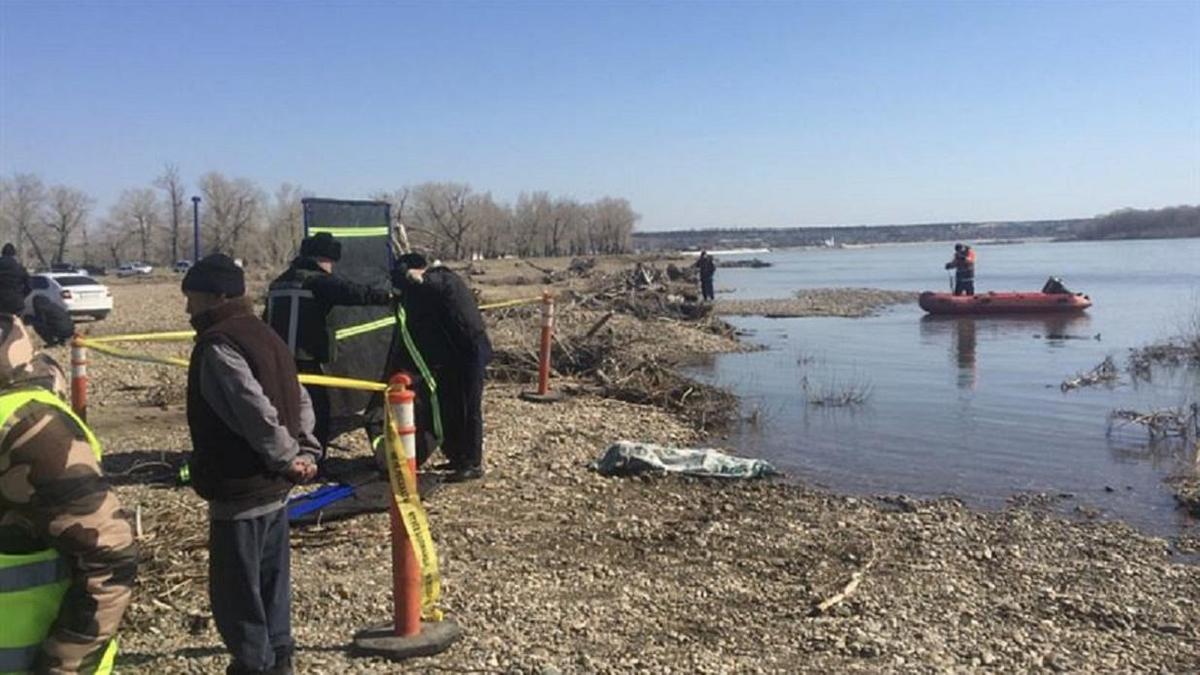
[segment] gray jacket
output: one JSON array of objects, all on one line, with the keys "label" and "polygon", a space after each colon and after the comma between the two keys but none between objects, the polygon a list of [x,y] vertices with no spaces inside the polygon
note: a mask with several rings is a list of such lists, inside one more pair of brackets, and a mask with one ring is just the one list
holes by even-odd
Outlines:
[{"label": "gray jacket", "polygon": [[[261,456],[268,468],[282,473],[299,455],[309,455],[314,463],[320,452],[320,447],[313,433],[315,418],[311,400],[304,388],[297,381],[300,397],[300,433],[297,439],[280,423],[276,409],[267,397],[245,359],[231,346],[217,344],[203,351],[200,366],[200,394],[226,425],[248,441]],[[287,497],[280,501],[270,503],[210,502],[210,517],[215,520],[235,520],[262,516],[283,507]]]}]

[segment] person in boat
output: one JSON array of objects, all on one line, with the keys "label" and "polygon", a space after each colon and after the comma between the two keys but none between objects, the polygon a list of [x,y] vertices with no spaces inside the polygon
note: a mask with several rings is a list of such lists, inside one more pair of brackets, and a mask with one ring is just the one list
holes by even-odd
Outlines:
[{"label": "person in boat", "polygon": [[975,292],[974,288],[975,252],[970,246],[959,243],[955,245],[955,254],[953,259],[945,265],[945,269],[955,269],[955,286],[952,294],[973,296]]}]

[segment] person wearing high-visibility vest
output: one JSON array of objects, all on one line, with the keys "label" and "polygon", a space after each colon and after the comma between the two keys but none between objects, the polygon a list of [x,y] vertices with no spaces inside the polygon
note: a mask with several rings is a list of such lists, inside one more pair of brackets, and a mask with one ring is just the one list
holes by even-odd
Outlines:
[{"label": "person wearing high-visibility vest", "polygon": [[101,445],[90,429],[64,402],[66,379],[52,359],[35,351],[30,331],[16,315],[23,300],[12,287],[14,273],[0,260],[0,673],[112,673],[116,649],[115,634],[132,596],[138,556],[132,527],[99,464]]},{"label": "person wearing high-visibility vest", "polygon": [[[334,267],[341,257],[341,243],[326,231],[303,239],[298,255],[284,272],[270,283],[263,318],[289,347],[299,373],[325,374],[325,367],[337,358],[337,339],[327,317],[335,306],[388,306],[391,302],[391,289],[376,288],[353,282],[334,273]],[[323,386],[305,386],[312,401],[316,420],[315,435],[321,445],[322,458],[331,438],[331,404],[328,389]]]}]

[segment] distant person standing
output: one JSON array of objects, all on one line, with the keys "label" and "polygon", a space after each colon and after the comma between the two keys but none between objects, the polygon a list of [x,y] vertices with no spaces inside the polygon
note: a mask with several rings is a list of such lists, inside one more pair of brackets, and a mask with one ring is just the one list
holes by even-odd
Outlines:
[{"label": "distant person standing", "polygon": [[[334,331],[326,319],[334,306],[388,306],[392,302],[390,289],[378,289],[352,282],[333,273],[334,267],[341,257],[341,243],[328,233],[320,233],[302,240],[299,253],[285,272],[271,282],[263,318],[283,340],[293,355],[299,373],[324,374],[326,365],[337,358],[337,342]],[[321,386],[305,386],[313,403],[316,420],[315,434],[321,446],[323,460],[325,449],[330,440],[330,402],[328,390]]]},{"label": "distant person standing", "polygon": [[714,289],[714,279],[716,268],[716,263],[714,258],[705,251],[701,251],[699,258],[695,264],[699,271],[702,296],[705,301],[713,301],[715,296]]},{"label": "distant person standing", "polygon": [[975,292],[974,285],[974,276],[976,259],[974,250],[969,246],[959,243],[955,247],[955,254],[953,259],[944,265],[946,270],[955,269],[955,282],[953,294],[957,296],[962,295],[973,296]]}]

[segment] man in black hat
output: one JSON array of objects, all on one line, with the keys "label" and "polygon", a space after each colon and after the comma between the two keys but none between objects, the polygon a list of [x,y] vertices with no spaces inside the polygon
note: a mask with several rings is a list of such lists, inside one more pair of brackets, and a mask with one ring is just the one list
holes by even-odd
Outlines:
[{"label": "man in black hat", "polygon": [[290,560],[286,500],[292,485],[313,479],[316,473],[317,440],[311,435],[314,424],[311,401],[299,383],[291,353],[276,334],[256,316],[246,298],[243,271],[228,256],[213,253],[191,267],[182,281],[186,310],[197,333],[188,371],[187,416],[193,447],[190,463],[191,485],[209,504],[209,593],[214,622],[233,660],[226,673],[290,673],[294,645],[290,628]]},{"label": "man in black hat", "polygon": [[[389,289],[376,289],[347,280],[333,273],[334,266],[341,256],[341,243],[328,233],[323,232],[303,239],[300,251],[287,270],[270,283],[264,318],[284,341],[293,354],[298,372],[323,374],[325,365],[337,358],[337,343],[333,329],[326,319],[334,306],[388,306],[392,300]],[[306,386],[313,401],[316,417],[316,435],[323,452],[330,439],[330,402],[327,389],[320,386]]]},{"label": "man in black hat", "polygon": [[477,479],[483,475],[483,442],[482,399],[485,369],[492,356],[492,347],[475,297],[461,277],[439,263],[429,264],[423,255],[410,253],[399,257],[392,273],[393,286],[399,291],[398,320],[401,309],[403,315],[390,351],[388,372],[403,370],[420,374],[423,380],[433,379],[436,384],[436,406],[431,406],[433,414],[441,418],[433,426],[442,430],[442,450],[451,472],[447,480],[453,482]]},{"label": "man in black hat", "polygon": [[0,252],[0,294],[4,295],[3,304],[11,309],[5,311],[20,316],[31,326],[47,346],[56,346],[64,343],[73,337],[75,330],[74,322],[67,310],[43,294],[34,295],[30,313],[25,310],[25,301],[32,289],[28,273],[15,255],[15,247],[9,242]]}]

